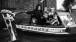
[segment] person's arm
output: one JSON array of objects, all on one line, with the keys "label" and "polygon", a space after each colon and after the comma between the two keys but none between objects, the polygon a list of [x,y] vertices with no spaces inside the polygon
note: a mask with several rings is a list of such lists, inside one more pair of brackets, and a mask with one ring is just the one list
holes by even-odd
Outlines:
[{"label": "person's arm", "polygon": [[33,14],[33,11],[24,11],[28,14]]}]

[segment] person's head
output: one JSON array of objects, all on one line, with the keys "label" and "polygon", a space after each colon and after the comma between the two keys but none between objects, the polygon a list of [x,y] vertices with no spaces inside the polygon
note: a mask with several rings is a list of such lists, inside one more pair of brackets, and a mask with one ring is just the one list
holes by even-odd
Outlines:
[{"label": "person's head", "polygon": [[41,4],[40,6],[39,4],[36,6],[36,10],[42,10]]},{"label": "person's head", "polygon": [[55,8],[51,8],[51,12],[55,12]]},{"label": "person's head", "polygon": [[46,11],[47,13],[48,9],[47,6],[46,8],[45,6],[44,11]]},{"label": "person's head", "polygon": [[66,16],[69,18],[71,18],[71,16],[69,15]]},{"label": "person's head", "polygon": [[38,10],[41,10],[41,6],[38,6]]},{"label": "person's head", "polygon": [[51,12],[51,7],[48,8],[49,12]]}]

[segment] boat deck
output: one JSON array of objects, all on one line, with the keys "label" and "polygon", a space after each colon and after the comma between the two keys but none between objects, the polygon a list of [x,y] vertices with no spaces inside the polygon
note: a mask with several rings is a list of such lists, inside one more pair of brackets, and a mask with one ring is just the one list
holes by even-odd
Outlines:
[{"label": "boat deck", "polygon": [[65,28],[65,26],[63,25],[32,25],[25,23],[21,23],[23,24],[16,24],[19,25],[31,26],[42,27],[54,28]]}]

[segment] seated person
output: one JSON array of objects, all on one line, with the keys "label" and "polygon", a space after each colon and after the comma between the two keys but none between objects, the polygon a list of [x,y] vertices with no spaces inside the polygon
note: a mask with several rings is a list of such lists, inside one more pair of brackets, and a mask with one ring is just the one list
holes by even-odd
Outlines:
[{"label": "seated person", "polygon": [[36,21],[37,26],[38,25],[42,25],[46,24],[46,19],[43,18],[43,13],[42,8],[40,4],[39,4],[35,7],[37,8],[33,11],[29,11],[25,13],[30,14],[31,14],[31,19],[30,20],[30,24],[34,22],[32,21],[31,20],[34,18]]},{"label": "seated person", "polygon": [[55,8],[51,8],[50,11],[52,12],[49,12],[49,21],[51,25],[56,25],[54,24],[59,25],[58,15],[57,14],[55,10]]},{"label": "seated person", "polygon": [[43,16],[44,18],[48,18],[48,11],[47,7],[44,8],[44,12]]},{"label": "seated person", "polygon": [[48,14],[49,12],[47,7],[45,7],[44,10],[44,12],[43,16],[46,20],[47,23],[48,20]]},{"label": "seated person", "polygon": [[52,23],[50,24],[55,25],[59,25],[58,17],[56,13],[55,15],[54,13],[53,18],[51,21]]}]

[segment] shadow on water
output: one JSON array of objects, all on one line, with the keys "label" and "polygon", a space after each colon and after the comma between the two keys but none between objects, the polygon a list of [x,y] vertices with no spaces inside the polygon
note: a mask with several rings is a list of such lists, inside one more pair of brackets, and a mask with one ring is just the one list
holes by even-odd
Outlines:
[{"label": "shadow on water", "polygon": [[74,41],[72,42],[76,41],[76,34],[63,35],[59,35],[51,34],[46,34],[33,32],[22,31],[18,29],[17,31],[18,33],[19,41],[22,42],[20,41],[26,42],[24,41],[29,42],[71,42]]}]

